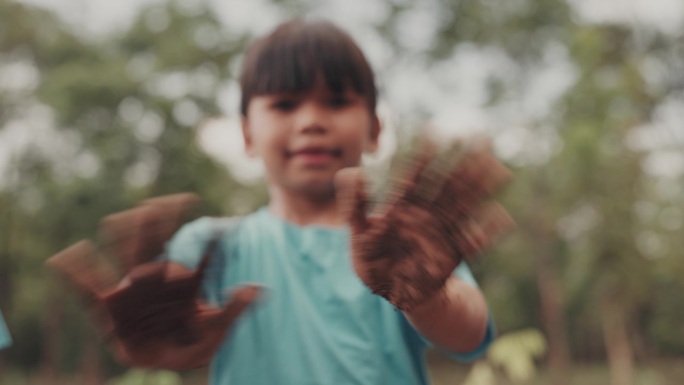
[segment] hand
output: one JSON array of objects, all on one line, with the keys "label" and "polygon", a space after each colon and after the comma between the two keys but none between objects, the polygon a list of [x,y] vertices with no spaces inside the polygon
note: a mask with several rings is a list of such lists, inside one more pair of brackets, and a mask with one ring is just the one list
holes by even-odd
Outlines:
[{"label": "hand", "polygon": [[351,229],[351,247],[353,267],[360,278],[374,293],[385,298],[400,310],[410,310],[440,292],[453,271],[463,258],[475,258],[499,236],[513,227],[513,221],[499,204],[490,199],[493,192],[511,176],[508,170],[492,156],[488,144],[476,143],[461,151],[460,160],[452,171],[446,172],[444,165],[434,165],[436,149],[432,143],[426,142],[420,154],[413,159],[395,192],[384,207],[369,215],[367,211],[368,201],[361,172],[357,169],[341,170],[336,177],[339,205]]},{"label": "hand", "polygon": [[215,308],[198,299],[202,279],[217,242],[210,242],[196,271],[176,263],[155,260],[163,251],[164,245],[182,223],[183,215],[197,200],[195,196],[188,194],[179,194],[145,201],[139,207],[109,216],[102,221],[101,226],[104,254],[110,254],[123,270],[122,274],[104,258],[89,241],[82,241],[50,258],[47,265],[63,274],[88,301],[89,308],[105,335],[113,344],[115,354],[120,361],[133,366],[179,370],[190,369],[206,365],[223,341],[228,329],[244,310],[258,298],[261,289],[256,286],[245,286],[234,292],[229,302],[222,308]]}]

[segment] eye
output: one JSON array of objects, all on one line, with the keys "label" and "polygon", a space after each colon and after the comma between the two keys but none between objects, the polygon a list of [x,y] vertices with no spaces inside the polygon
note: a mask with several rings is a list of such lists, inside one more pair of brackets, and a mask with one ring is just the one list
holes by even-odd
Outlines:
[{"label": "eye", "polygon": [[271,103],[271,108],[276,110],[283,111],[285,112],[294,110],[297,106],[297,100],[289,98],[279,98],[277,99]]},{"label": "eye", "polygon": [[350,98],[343,95],[339,95],[332,97],[327,100],[327,104],[329,107],[336,108],[341,108],[347,106],[351,103],[351,99]]}]

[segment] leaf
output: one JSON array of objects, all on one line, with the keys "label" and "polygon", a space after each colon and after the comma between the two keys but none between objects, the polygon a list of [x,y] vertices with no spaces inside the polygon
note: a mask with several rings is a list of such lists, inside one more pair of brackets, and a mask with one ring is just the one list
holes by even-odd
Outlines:
[{"label": "leaf", "polygon": [[526,329],[499,337],[492,345],[488,353],[488,359],[494,364],[502,367],[509,378],[516,383],[524,383],[531,380],[536,374],[535,359],[539,358],[545,353],[547,348],[545,339],[542,333],[535,329]]}]

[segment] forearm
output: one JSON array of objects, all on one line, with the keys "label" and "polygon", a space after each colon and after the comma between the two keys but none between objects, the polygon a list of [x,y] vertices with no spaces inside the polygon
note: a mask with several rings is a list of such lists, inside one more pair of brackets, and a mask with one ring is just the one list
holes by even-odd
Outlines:
[{"label": "forearm", "polygon": [[489,315],[487,304],[480,290],[462,281],[455,277],[451,277],[447,282],[442,292],[405,314],[410,322],[420,334],[437,346],[453,352],[460,353],[470,352],[478,347],[484,339]]}]

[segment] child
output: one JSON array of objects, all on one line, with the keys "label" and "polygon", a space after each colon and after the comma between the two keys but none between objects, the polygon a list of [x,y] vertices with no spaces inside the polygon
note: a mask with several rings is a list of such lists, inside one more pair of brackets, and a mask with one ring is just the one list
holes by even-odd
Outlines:
[{"label": "child", "polygon": [[[373,73],[358,47],[347,34],[329,23],[296,20],[282,24],[269,35],[255,42],[246,53],[241,81],[243,132],[247,153],[264,160],[270,196],[269,206],[243,218],[202,218],[184,226],[167,245],[164,272],[168,281],[181,276],[189,283],[203,272],[202,297],[215,307],[200,304],[188,323],[193,325],[201,336],[180,341],[145,343],[118,335],[118,355],[130,365],[182,369],[200,365],[212,356],[211,384],[369,384],[428,384],[423,351],[433,344],[459,360],[472,360],[482,356],[494,337],[494,329],[485,301],[465,263],[451,274],[460,258],[451,239],[464,226],[450,216],[426,210],[408,182],[403,196],[399,193],[384,216],[367,218],[363,182],[358,169],[362,154],[375,151],[381,127],[375,113],[376,95]],[[104,222],[111,239],[124,239],[123,233],[154,231],[161,218],[178,218],[181,205],[159,200]],[[140,270],[119,288],[144,288],[131,297],[138,301],[161,283],[147,278],[155,268]],[[447,214],[456,211],[454,193],[464,189],[464,181],[454,180],[435,198]],[[131,309],[119,295],[100,296],[114,315]],[[256,302],[262,286],[269,290]],[[487,243],[486,235],[479,238],[472,242]],[[472,166],[471,173],[485,168]],[[415,165],[417,175],[424,165]]]},{"label": "child", "polygon": [[3,317],[2,313],[0,311],[0,350],[5,348],[11,345],[11,339],[6,327]]}]

